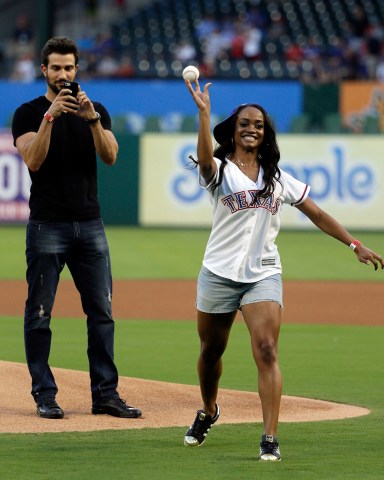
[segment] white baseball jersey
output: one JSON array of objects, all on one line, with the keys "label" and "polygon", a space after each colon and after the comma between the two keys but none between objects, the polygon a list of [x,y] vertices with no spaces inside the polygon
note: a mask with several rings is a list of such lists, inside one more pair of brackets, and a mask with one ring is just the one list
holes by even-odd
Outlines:
[{"label": "white baseball jersey", "polygon": [[199,184],[209,192],[213,206],[213,215],[212,228],[203,259],[203,265],[217,275],[239,282],[255,282],[274,274],[282,272],[280,258],[275,241],[280,229],[282,204],[298,205],[306,199],[309,193],[310,187],[281,170],[280,183],[276,182],[274,193],[266,198],[262,198],[251,204],[257,192],[263,187],[263,171],[261,166],[256,184],[233,163],[229,160],[224,169],[222,184],[212,192],[211,186],[217,181],[221,160],[214,158],[217,165],[217,173],[208,185],[200,174]]}]

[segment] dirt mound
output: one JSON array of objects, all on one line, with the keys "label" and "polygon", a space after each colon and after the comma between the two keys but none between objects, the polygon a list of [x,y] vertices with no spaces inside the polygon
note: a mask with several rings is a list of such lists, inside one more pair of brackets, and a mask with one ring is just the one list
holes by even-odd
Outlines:
[{"label": "dirt mound", "polygon": [[[119,388],[120,395],[129,403],[142,409],[144,416],[140,419],[122,419],[104,415],[92,416],[88,372],[52,368],[59,387],[57,399],[66,416],[61,420],[42,419],[37,416],[34,403],[30,393],[30,376],[25,364],[0,361],[2,376],[0,391],[0,432],[7,433],[90,431],[114,429],[155,428],[177,426],[189,426],[194,417],[195,412],[201,405],[199,388],[194,386],[124,377],[120,377]],[[280,422],[303,422],[349,418],[368,414],[369,410],[364,408],[317,400],[296,397],[282,396]],[[220,389],[218,399],[222,412],[219,424],[262,422],[261,407],[258,393]]]}]

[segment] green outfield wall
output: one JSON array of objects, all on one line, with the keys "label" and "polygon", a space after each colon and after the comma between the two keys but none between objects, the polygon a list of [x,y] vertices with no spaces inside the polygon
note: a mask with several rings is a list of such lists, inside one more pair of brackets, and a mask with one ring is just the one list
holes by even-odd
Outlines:
[{"label": "green outfield wall", "polygon": [[98,166],[99,170],[98,174],[99,184],[99,197],[102,211],[102,215],[105,223],[117,225],[138,225],[139,173],[139,137],[135,135],[116,135],[119,146],[118,158],[116,164],[112,167],[106,165],[100,162]]}]

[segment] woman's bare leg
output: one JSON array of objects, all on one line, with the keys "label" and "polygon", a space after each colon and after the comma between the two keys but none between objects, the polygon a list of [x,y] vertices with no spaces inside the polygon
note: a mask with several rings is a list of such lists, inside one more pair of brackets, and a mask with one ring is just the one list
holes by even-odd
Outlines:
[{"label": "woman's bare leg", "polygon": [[198,329],[200,340],[200,354],[198,360],[197,365],[201,394],[204,406],[204,412],[213,417],[216,412],[216,401],[218,392],[219,382],[222,372],[222,356],[226,348],[231,328],[237,312],[226,314],[209,314],[198,311],[197,317]]},{"label": "woman's bare leg", "polygon": [[251,336],[252,350],[253,354],[258,370],[258,390],[261,402],[264,427],[264,434],[277,436],[281,396],[282,392],[282,377],[278,362],[278,339],[280,330],[281,318],[281,308],[279,304],[274,302],[258,302],[253,304],[245,305],[242,309],[243,316]]}]

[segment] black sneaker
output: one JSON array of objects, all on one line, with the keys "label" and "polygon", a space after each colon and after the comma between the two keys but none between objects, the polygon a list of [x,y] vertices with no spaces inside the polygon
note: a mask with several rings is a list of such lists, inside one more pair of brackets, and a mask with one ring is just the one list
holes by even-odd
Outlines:
[{"label": "black sneaker", "polygon": [[207,415],[203,410],[198,410],[195,420],[193,424],[186,433],[184,439],[184,445],[192,447],[202,445],[209,431],[214,424],[218,419],[220,415],[220,408],[216,403],[216,412],[214,416]]},{"label": "black sneaker", "polygon": [[99,414],[105,414],[117,417],[126,418],[137,418],[141,417],[142,413],[140,409],[131,406],[126,404],[126,401],[118,397],[114,397],[104,401],[98,402],[92,404],[92,414],[96,415]]},{"label": "black sneaker", "polygon": [[64,416],[64,412],[57,403],[54,396],[49,396],[44,398],[40,398],[37,403],[37,411],[38,415],[42,418],[53,419],[62,419]]},{"label": "black sneaker", "polygon": [[262,461],[280,461],[281,459],[280,451],[279,447],[278,438],[272,435],[262,435],[262,439],[260,445],[260,452],[259,459]]}]

